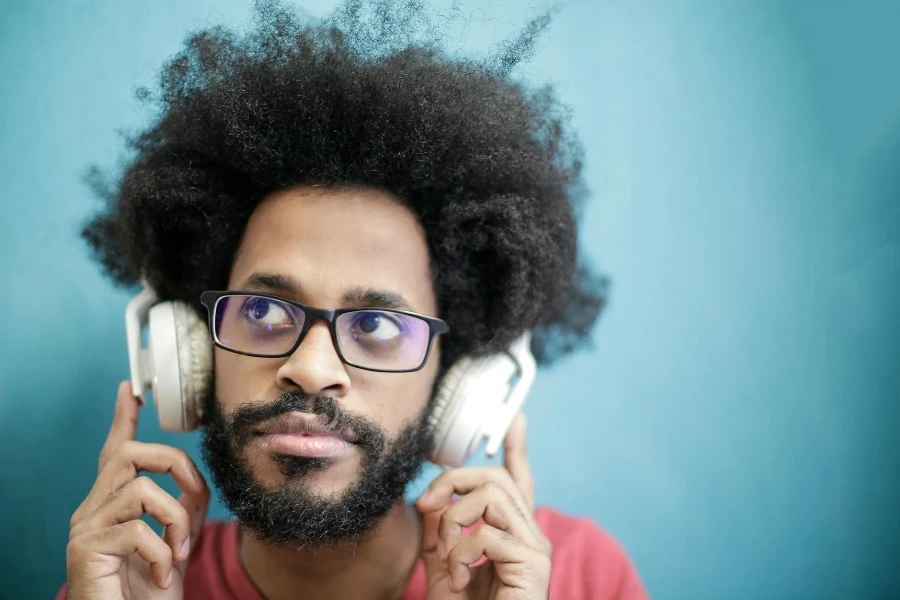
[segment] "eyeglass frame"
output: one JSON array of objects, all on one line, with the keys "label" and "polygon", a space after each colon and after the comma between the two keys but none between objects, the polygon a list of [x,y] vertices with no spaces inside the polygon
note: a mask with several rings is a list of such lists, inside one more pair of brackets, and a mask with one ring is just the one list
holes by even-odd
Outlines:
[{"label": "eyeglass frame", "polygon": [[[335,350],[342,363],[357,368],[373,372],[394,373],[407,373],[421,370],[427,364],[436,336],[450,332],[449,326],[443,319],[405,310],[380,307],[357,307],[333,309],[325,309],[314,307],[276,295],[263,293],[234,290],[219,291],[209,290],[202,293],[200,299],[208,313],[209,329],[213,343],[224,350],[246,356],[262,358],[284,358],[293,354],[305,338],[312,323],[319,320],[327,321]],[[414,368],[400,370],[371,368],[359,365],[345,358],[338,342],[335,322],[337,318],[344,314],[359,311],[373,311],[394,313],[414,317],[426,322],[429,328],[429,338],[425,354],[420,364]],[[219,340],[215,320],[216,307],[220,299],[228,296],[252,296],[280,301],[300,309],[304,315],[304,322],[296,340],[290,350],[280,354],[260,354],[241,351],[228,347]]]}]

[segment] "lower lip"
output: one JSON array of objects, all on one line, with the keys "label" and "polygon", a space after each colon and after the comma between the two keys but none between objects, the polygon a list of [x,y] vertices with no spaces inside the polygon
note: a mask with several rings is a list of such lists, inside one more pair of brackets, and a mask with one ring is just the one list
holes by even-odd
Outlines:
[{"label": "lower lip", "polygon": [[345,453],[351,448],[352,444],[340,438],[324,435],[311,435],[278,433],[280,434],[267,434],[263,436],[263,441],[267,449],[277,454],[317,458],[329,458],[339,456]]}]

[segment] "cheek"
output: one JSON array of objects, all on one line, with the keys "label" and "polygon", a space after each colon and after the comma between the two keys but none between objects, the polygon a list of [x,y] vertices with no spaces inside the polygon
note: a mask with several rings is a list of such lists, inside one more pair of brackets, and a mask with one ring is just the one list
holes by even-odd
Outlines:
[{"label": "cheek", "polygon": [[[429,402],[437,370],[426,367],[420,371],[411,373],[383,374],[373,373],[364,375],[354,386],[353,395],[360,399],[361,407],[361,414],[370,413],[390,437],[395,437],[406,425],[419,419]],[[355,410],[348,402],[348,409]]]},{"label": "cheek", "polygon": [[273,389],[276,368],[266,360],[242,356],[216,347],[214,354],[215,368],[215,387],[216,397],[224,414],[228,415],[240,404],[250,401],[270,401],[279,394]]},{"label": "cheek", "polygon": [[[396,436],[405,425],[418,419],[429,402],[438,367],[438,361],[433,359],[421,370],[416,372],[390,374],[351,369],[351,385],[347,396],[335,398],[346,410],[375,421],[392,437]],[[241,356],[216,347],[214,355],[215,365],[215,385],[216,397],[224,414],[229,415],[240,405],[248,401],[261,402],[270,402],[284,391],[278,387],[276,377],[278,362]]]}]

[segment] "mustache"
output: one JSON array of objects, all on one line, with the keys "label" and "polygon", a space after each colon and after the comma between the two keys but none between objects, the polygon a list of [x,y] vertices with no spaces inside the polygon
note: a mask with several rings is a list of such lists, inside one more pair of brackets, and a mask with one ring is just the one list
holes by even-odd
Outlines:
[{"label": "mustache", "polygon": [[230,420],[230,430],[239,447],[243,445],[252,435],[255,428],[262,423],[290,413],[299,412],[318,416],[325,426],[334,431],[351,431],[356,438],[356,443],[378,453],[384,450],[386,435],[378,425],[363,417],[349,413],[341,408],[333,398],[324,394],[311,395],[300,392],[284,392],[270,403],[247,403],[237,407]]}]

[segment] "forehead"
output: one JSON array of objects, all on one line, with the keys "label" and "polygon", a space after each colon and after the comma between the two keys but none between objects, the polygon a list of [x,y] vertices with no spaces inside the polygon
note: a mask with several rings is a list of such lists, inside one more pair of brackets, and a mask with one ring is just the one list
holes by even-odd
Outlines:
[{"label": "forehead", "polygon": [[351,188],[331,189],[307,187],[296,187],[279,191],[266,198],[251,215],[235,260],[229,282],[229,289],[240,289],[249,277],[257,273],[276,274],[291,278],[301,286],[298,300],[325,308],[335,308],[345,305],[344,298],[348,291],[362,288],[390,292],[401,295],[413,310],[436,315],[436,302],[431,280],[428,248],[424,230],[415,214],[388,192],[369,188]]}]

